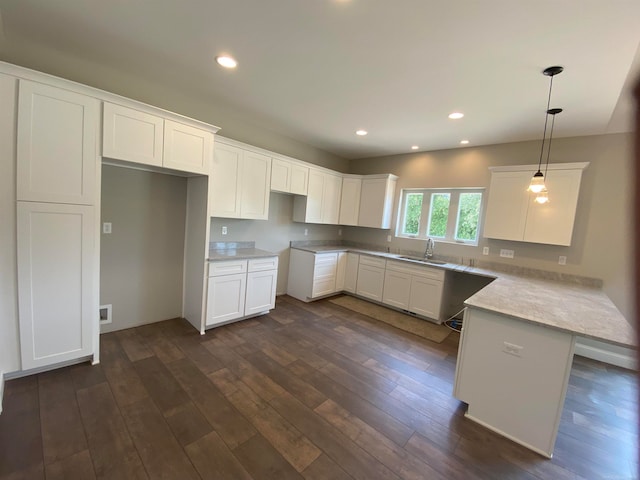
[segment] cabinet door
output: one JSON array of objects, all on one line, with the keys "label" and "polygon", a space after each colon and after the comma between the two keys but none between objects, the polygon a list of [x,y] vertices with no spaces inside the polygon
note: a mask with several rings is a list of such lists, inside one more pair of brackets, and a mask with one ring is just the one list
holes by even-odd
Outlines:
[{"label": "cabinet door", "polygon": [[206,175],[209,174],[213,149],[214,137],[212,132],[211,132],[169,120],[165,120],[164,125],[164,142],[163,165],[166,168]]},{"label": "cabinet door", "polygon": [[270,187],[271,167],[271,158],[267,156],[249,151],[244,151],[243,156],[242,171],[240,185],[241,190],[240,209],[240,218],[251,219],[259,219],[264,220],[268,219]]},{"label": "cabinet door", "polygon": [[244,312],[247,276],[246,272],[241,274],[228,275],[209,278],[206,326],[210,326],[243,317]]},{"label": "cabinet door", "polygon": [[535,196],[531,194],[524,233],[524,241],[538,243],[568,246],[571,245],[572,235],[581,179],[582,170],[553,170],[548,172],[545,182],[549,193],[550,201],[545,204],[537,204],[534,200]]},{"label": "cabinet door", "polygon": [[51,365],[92,355],[93,350],[93,335],[98,316],[98,302],[94,294],[95,236],[94,206],[26,202],[17,202],[17,228],[18,290],[21,357],[23,370]]},{"label": "cabinet door", "polygon": [[412,276],[408,311],[433,319],[439,320],[443,287],[443,282],[422,277]]},{"label": "cabinet door", "polygon": [[529,201],[529,195],[527,189],[533,173],[525,170],[515,172],[492,172],[483,233],[483,237],[508,240],[523,240],[524,232]]},{"label": "cabinet door", "polygon": [[271,180],[270,187],[272,191],[278,191],[288,193],[290,192],[291,182],[291,163],[282,159],[272,158],[271,173]]},{"label": "cabinet door", "polygon": [[103,140],[102,155],[109,158],[156,166],[162,166],[163,160],[163,142],[164,122],[162,118],[143,112],[129,108],[105,102],[103,108]]},{"label": "cabinet door", "polygon": [[383,268],[360,264],[358,270],[357,289],[356,293],[361,296],[380,302],[382,301],[384,282],[384,276],[385,270]]},{"label": "cabinet door", "polygon": [[96,167],[98,160],[96,142],[99,117],[99,102],[95,99],[68,91],[32,82],[21,80],[19,86],[17,134],[17,200],[91,205],[95,203],[96,191]]},{"label": "cabinet door", "polygon": [[247,287],[245,309],[245,316],[269,311],[275,307],[275,302],[277,278],[277,270],[249,272],[247,276]]},{"label": "cabinet door", "polygon": [[359,262],[359,255],[354,253],[348,252],[347,256],[345,278],[343,290],[352,293],[356,292],[358,272]]},{"label": "cabinet door", "polygon": [[357,178],[346,177],[342,179],[342,187],[340,208],[339,221],[340,225],[348,225],[357,226],[360,206],[360,200],[362,180],[363,179]]},{"label": "cabinet door", "polygon": [[216,142],[214,149],[214,156],[210,179],[211,185],[211,203],[210,208],[212,216],[219,217],[240,218],[240,183],[242,159],[243,150]]},{"label": "cabinet door", "polygon": [[310,170],[309,176],[308,191],[306,200],[305,219],[304,221],[310,223],[322,223],[323,201],[323,195],[325,179],[325,175],[321,172],[316,170]]},{"label": "cabinet door", "polygon": [[331,174],[326,174],[323,194],[322,213],[322,223],[331,224],[335,225],[339,224],[340,205],[342,185],[342,178],[343,177]]},{"label": "cabinet door", "polygon": [[336,280],[335,291],[338,292],[344,290],[346,275],[347,252],[338,252],[337,257],[337,265]]},{"label": "cabinet door", "polygon": [[291,163],[291,170],[290,193],[298,195],[307,195],[308,189],[309,168],[295,163]]},{"label": "cabinet door", "polygon": [[390,270],[386,270],[385,274],[383,294],[382,302],[388,305],[405,310],[409,310],[409,301],[411,286],[411,276],[410,274],[398,272]]},{"label": "cabinet door", "polygon": [[391,217],[396,180],[389,178],[380,178],[368,179],[364,178],[362,182],[362,187],[360,199],[360,207],[358,221],[358,225],[365,227],[386,229],[390,228]]}]

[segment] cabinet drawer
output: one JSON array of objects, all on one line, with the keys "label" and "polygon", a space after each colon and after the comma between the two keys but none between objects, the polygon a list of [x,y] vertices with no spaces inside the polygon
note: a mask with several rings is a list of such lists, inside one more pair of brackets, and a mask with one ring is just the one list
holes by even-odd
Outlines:
[{"label": "cabinet drawer", "polygon": [[209,277],[213,277],[217,276],[244,273],[247,271],[247,260],[232,260],[228,261],[221,261],[211,262],[209,268]]},{"label": "cabinet drawer", "polygon": [[331,294],[335,292],[335,276],[330,278],[326,278],[314,280],[312,291],[312,298],[325,295]]},{"label": "cabinet drawer", "polygon": [[315,254],[315,264],[316,268],[321,265],[337,265],[337,253],[325,253],[321,254]]},{"label": "cabinet drawer", "polygon": [[277,269],[278,265],[278,257],[270,257],[266,258],[260,258],[252,259],[248,260],[248,272],[253,272],[271,270]]},{"label": "cabinet drawer", "polygon": [[359,261],[360,265],[365,265],[382,268],[385,268],[386,259],[381,257],[376,257],[364,255],[360,255],[360,259]]},{"label": "cabinet drawer", "polygon": [[421,265],[416,265],[409,262],[388,260],[386,266],[386,270],[402,273],[405,273],[430,279],[444,281],[445,270],[436,268],[433,268]]}]

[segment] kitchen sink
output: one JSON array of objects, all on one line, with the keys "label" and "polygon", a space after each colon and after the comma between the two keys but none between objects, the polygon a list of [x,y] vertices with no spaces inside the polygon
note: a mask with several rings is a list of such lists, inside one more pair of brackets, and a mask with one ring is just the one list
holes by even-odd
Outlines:
[{"label": "kitchen sink", "polygon": [[397,258],[426,264],[439,265],[443,265],[447,263],[447,262],[429,259],[419,258],[421,257],[404,256],[400,256]]}]

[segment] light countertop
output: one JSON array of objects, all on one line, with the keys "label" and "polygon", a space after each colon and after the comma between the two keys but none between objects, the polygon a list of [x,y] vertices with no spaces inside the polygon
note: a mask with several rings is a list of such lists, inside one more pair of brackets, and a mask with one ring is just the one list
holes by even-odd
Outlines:
[{"label": "light countertop", "polygon": [[208,261],[239,260],[244,259],[261,258],[277,256],[275,253],[268,251],[252,247],[247,248],[238,248],[216,249],[210,250],[209,253]]},{"label": "light countertop", "polygon": [[[635,348],[637,344],[635,331],[604,292],[599,288],[522,274],[507,273],[497,270],[467,266],[451,263],[445,263],[441,265],[427,264],[426,267],[489,277],[496,279],[467,299],[464,305],[498,313],[528,322],[621,346]],[[317,246],[291,247],[315,253],[338,252],[345,251],[403,261],[400,255],[343,246]]]}]

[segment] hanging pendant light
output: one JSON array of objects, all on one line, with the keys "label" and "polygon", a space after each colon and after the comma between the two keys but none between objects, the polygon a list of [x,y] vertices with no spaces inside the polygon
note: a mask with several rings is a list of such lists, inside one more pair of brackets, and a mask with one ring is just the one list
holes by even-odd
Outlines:
[{"label": "hanging pendant light", "polygon": [[[555,115],[564,111],[560,108],[555,108],[547,110],[547,114],[552,116],[552,123],[550,133],[546,162],[545,169],[544,178],[548,178],[547,175],[549,161],[551,148],[551,143],[555,121]],[[542,190],[536,195],[535,202],[539,204],[545,204],[549,202],[548,190],[547,190],[546,186],[543,186]]]},{"label": "hanging pendant light", "polygon": [[[544,184],[545,177],[541,171],[541,166],[544,150],[548,118],[551,110],[549,109],[553,82],[553,77],[563,71],[563,67],[558,66],[547,67],[543,72],[543,74],[550,77],[550,83],[547,107],[547,112],[545,116],[545,120],[542,143],[537,172],[533,176],[529,186],[528,191],[535,193],[540,193],[545,187],[545,182]],[[549,141],[551,141],[551,137]]]}]

